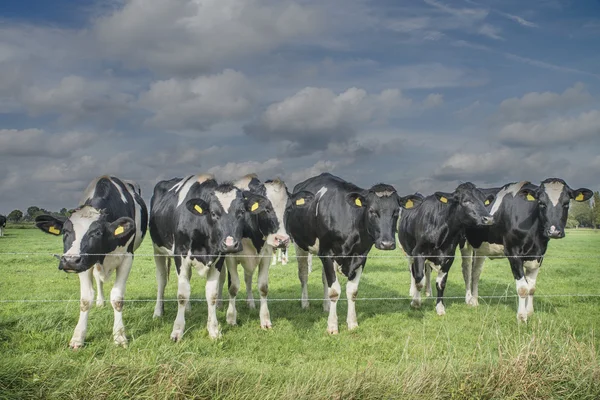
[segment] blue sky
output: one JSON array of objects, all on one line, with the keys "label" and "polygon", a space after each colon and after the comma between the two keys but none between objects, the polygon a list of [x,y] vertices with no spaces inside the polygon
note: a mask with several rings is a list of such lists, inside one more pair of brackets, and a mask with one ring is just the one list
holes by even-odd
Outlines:
[{"label": "blue sky", "polygon": [[107,173],[139,181],[147,200],[157,180],[207,171],[224,180],[255,171],[264,180],[280,175],[290,186],[326,170],[365,187],[381,181],[394,185],[401,194],[450,190],[466,180],[487,187],[520,180],[538,182],[548,177],[562,177],[573,187],[600,189],[600,52],[600,3],[596,1],[357,1],[216,0],[42,1],[4,0],[0,5],[0,213],[33,205],[54,209],[74,207],[82,190],[93,177]]}]

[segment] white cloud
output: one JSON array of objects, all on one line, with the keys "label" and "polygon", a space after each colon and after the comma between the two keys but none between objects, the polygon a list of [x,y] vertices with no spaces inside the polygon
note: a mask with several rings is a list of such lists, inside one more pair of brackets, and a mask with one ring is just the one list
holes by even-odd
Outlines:
[{"label": "white cloud", "polygon": [[500,34],[501,30],[499,28],[495,27],[490,24],[485,23],[480,27],[478,31],[480,34],[496,40],[504,40],[504,39]]},{"label": "white cloud", "polygon": [[80,132],[69,132],[62,134],[50,134],[38,129],[27,129],[23,130],[9,129],[0,129],[0,154],[6,157],[62,157],[70,155],[73,151],[85,148],[97,139],[97,136],[90,133]]},{"label": "white cloud", "polygon": [[282,164],[282,160],[273,158],[264,162],[250,161],[242,162],[238,163],[234,162],[230,162],[223,165],[216,166],[209,168],[207,172],[215,175],[216,179],[220,181],[229,180],[234,180],[247,174],[251,173],[255,173],[261,176],[269,176],[265,180],[269,177],[274,177],[283,173]]},{"label": "white cloud", "polygon": [[274,49],[284,43],[297,42],[305,37],[315,37],[323,30],[323,21],[315,9],[293,1],[249,0],[184,0],[173,2],[166,2],[162,0],[126,0],[123,8],[117,9],[111,14],[98,19],[93,30],[102,47],[109,55],[133,67],[173,74],[196,74],[238,59],[244,56],[261,54]]},{"label": "white cloud", "polygon": [[153,126],[176,131],[181,130],[196,130],[203,131],[220,122],[244,119],[249,116],[254,107],[255,99],[255,86],[241,73],[227,68],[221,74],[201,76],[194,79],[187,79],[173,78],[152,83],[149,90],[140,95],[139,105],[153,112],[155,114],[146,122]]},{"label": "white cloud", "polygon": [[476,110],[481,106],[481,104],[479,100],[475,101],[469,105],[455,112],[455,115],[459,118],[467,118],[471,116],[474,112]]},{"label": "white cloud", "polygon": [[324,172],[333,172],[340,164],[339,162],[328,160],[320,160],[313,165],[307,168],[297,171],[292,172],[286,175],[286,179],[288,187],[292,187],[301,182],[311,177],[316,176]]},{"label": "white cloud", "polygon": [[519,16],[507,13],[501,12],[498,13],[503,16],[514,21],[523,26],[533,28],[537,28],[538,26],[537,24],[527,20]]}]

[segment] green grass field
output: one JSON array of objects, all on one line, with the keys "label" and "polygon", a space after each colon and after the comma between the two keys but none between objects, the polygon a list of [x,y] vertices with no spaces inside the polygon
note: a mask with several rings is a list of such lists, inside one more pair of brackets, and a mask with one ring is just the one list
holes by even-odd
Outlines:
[{"label": "green grass field", "polygon": [[[209,340],[206,329],[206,302],[193,302],[182,343],[173,343],[169,338],[176,312],[176,302],[165,303],[165,317],[152,320],[156,287],[153,258],[137,256],[128,282],[126,299],[151,301],[126,303],[123,316],[130,344],[125,350],[112,344],[112,307],[91,309],[86,347],[74,352],[67,347],[78,318],[79,282],[77,276],[58,271],[57,260],[47,255],[0,255],[0,300],[17,299],[29,300],[62,299],[73,302],[0,302],[0,398],[101,398],[295,399],[316,398],[355,399],[420,398],[437,399],[462,398],[541,398],[600,399],[600,355],[599,351],[600,297],[542,297],[554,294],[600,294],[600,232],[570,230],[564,240],[552,241],[538,280],[534,314],[526,325],[516,323],[515,287],[507,260],[486,261],[479,294],[506,296],[482,301],[478,308],[468,308],[462,299],[447,300],[447,315],[436,316],[433,299],[426,299],[421,310],[411,310],[408,300],[357,300],[358,329],[349,333],[345,327],[346,301],[338,303],[340,334],[332,337],[326,333],[327,315],[323,313],[320,301],[311,302],[310,310],[301,310],[299,301],[270,303],[273,330],[261,331],[258,310],[249,310],[244,301],[238,304],[238,327],[225,324],[225,310],[217,312],[224,337],[217,341]],[[372,255],[395,255],[399,258],[370,258],[360,283],[359,298],[408,296],[409,276],[407,262],[398,250],[391,252],[372,251]],[[0,253],[13,252],[60,253],[62,241],[33,229],[9,229],[0,240]],[[271,268],[269,298],[299,298],[300,290],[295,259],[286,265]],[[464,296],[464,284],[458,259],[450,272],[446,296]],[[321,263],[317,259],[308,285],[311,299],[322,296]],[[204,297],[204,279],[195,275],[192,280],[192,298]],[[165,296],[171,300],[176,297],[176,281],[173,270]],[[137,254],[151,254],[151,243],[148,236]],[[112,281],[105,286],[105,297],[109,296]],[[239,298],[245,298],[243,283]]]}]

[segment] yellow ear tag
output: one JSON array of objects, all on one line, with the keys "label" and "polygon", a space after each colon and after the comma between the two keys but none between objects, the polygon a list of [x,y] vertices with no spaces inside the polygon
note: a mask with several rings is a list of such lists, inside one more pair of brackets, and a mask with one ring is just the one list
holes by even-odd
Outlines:
[{"label": "yellow ear tag", "polygon": [[441,198],[440,196],[440,201],[443,203],[448,203],[448,199],[442,196]]},{"label": "yellow ear tag", "polygon": [[122,226],[118,226],[115,230],[114,233],[115,235],[119,235],[123,233],[124,232],[124,228]]},{"label": "yellow ear tag", "polygon": [[194,208],[199,214],[202,214],[203,213],[203,209],[198,205],[195,205]]},{"label": "yellow ear tag", "polygon": [[259,207],[259,206],[258,202],[256,202],[252,205],[251,210],[252,212],[258,209]]},{"label": "yellow ear tag", "polygon": [[584,200],[584,196],[583,193],[579,193],[576,197],[575,200],[578,201],[582,201]]},{"label": "yellow ear tag", "polygon": [[413,208],[414,204],[412,200],[408,199],[410,200],[407,200],[405,204],[405,208],[409,209],[412,208]]},{"label": "yellow ear tag", "polygon": [[295,203],[296,205],[301,206],[299,205],[304,205],[305,203],[305,199],[303,198],[299,198],[301,199],[297,199]]},{"label": "yellow ear tag", "polygon": [[486,204],[486,206],[490,204],[490,201],[486,199],[484,203],[485,206]]},{"label": "yellow ear tag", "polygon": [[53,226],[52,226],[48,229],[49,233],[56,235],[60,235],[60,230],[56,228]]},{"label": "yellow ear tag", "polygon": [[362,207],[362,203],[360,199],[358,198],[355,199],[355,203],[358,207]]},{"label": "yellow ear tag", "polygon": [[526,199],[529,201],[535,201],[535,199],[531,194],[527,194]]}]

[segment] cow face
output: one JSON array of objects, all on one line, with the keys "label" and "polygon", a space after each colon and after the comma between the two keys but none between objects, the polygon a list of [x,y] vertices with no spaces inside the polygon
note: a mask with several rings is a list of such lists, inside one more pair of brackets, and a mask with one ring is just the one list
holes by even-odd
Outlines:
[{"label": "cow face", "polygon": [[90,206],[85,206],[74,211],[68,219],[64,220],[48,215],[43,215],[36,217],[36,226],[44,232],[55,235],[63,235],[64,255],[60,257],[59,270],[78,273],[88,270],[97,263],[103,263],[106,254],[114,252],[119,248],[124,248],[120,251],[124,253],[135,232],[135,223],[131,218],[125,217],[120,218],[113,222],[108,222],[104,213]]},{"label": "cow face", "polygon": [[364,210],[363,217],[365,221],[367,231],[374,243],[376,248],[382,250],[394,250],[396,246],[395,239],[396,229],[400,208],[414,208],[421,204],[423,198],[418,195],[412,195],[404,197],[399,197],[396,191],[392,186],[384,184],[377,184],[364,193],[351,192],[346,197],[348,203],[353,207]]},{"label": "cow face", "polygon": [[242,238],[245,222],[246,212],[256,216],[264,211],[271,204],[265,197],[249,192],[244,192],[244,197],[239,189],[228,184],[218,186],[208,201],[198,198],[191,199],[186,202],[187,209],[196,216],[204,219],[202,226],[210,240],[211,244],[219,253],[234,253],[242,250]]},{"label": "cow face", "polygon": [[486,207],[491,204],[496,195],[492,193],[485,194],[468,181],[467,183],[460,184],[453,193],[436,192],[434,196],[442,203],[456,207],[455,211],[455,215],[463,226],[476,226],[489,225],[493,224],[493,218]]},{"label": "cow face", "polygon": [[[287,248],[290,242],[290,238],[285,228],[284,219],[284,214],[289,201],[289,193],[286,186],[283,181],[278,179],[265,182],[264,186],[266,190],[266,196],[269,200],[272,206],[266,209],[266,213],[269,220],[274,222],[270,227],[275,229],[267,231],[271,233],[266,236],[266,243],[277,248]],[[263,230],[261,226],[261,232],[268,232]]]},{"label": "cow face", "polygon": [[537,203],[537,210],[542,226],[543,235],[552,239],[559,239],[565,236],[565,227],[568,215],[570,200],[581,202],[589,200],[594,194],[591,190],[584,188],[573,190],[562,180],[557,178],[550,178],[543,181],[537,190],[527,189],[522,189],[520,195],[527,201]]}]

